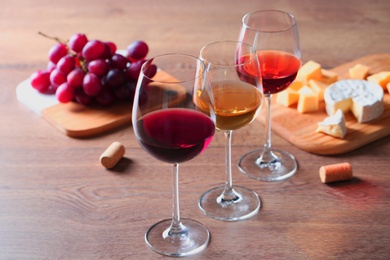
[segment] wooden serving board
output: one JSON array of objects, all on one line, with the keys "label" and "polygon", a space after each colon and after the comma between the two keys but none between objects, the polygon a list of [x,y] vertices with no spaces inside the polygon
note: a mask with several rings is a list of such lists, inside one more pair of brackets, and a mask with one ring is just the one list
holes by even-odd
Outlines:
[{"label": "wooden serving board", "polygon": [[[18,100],[47,121],[53,125],[67,136],[80,138],[85,137],[89,137],[109,131],[120,126],[131,122],[132,105],[128,103],[119,104],[108,107],[87,107],[74,102],[64,103],[59,103],[54,95],[50,95],[40,94],[31,87],[29,80],[25,80],[18,86],[16,91]],[[186,90],[182,86],[178,86],[171,90],[178,93],[172,102],[177,102],[185,98]],[[159,95],[158,94],[164,86],[155,85],[151,85],[149,96]],[[156,77],[162,81],[165,79],[172,78],[172,76],[163,71],[158,71]]]},{"label": "wooden serving board", "polygon": [[[301,114],[296,110],[296,106],[286,107],[276,103],[274,95],[271,107],[271,125],[272,131],[299,148],[308,152],[324,155],[332,155],[345,153],[353,150],[384,137],[390,134],[390,94],[385,90],[384,99],[384,112],[381,117],[368,123],[358,123],[351,112],[345,115],[346,120],[347,134],[343,139],[336,138],[322,133],[316,133],[317,123],[323,121],[327,116],[324,102],[320,102],[320,110],[314,113]],[[386,70],[390,71],[390,54],[375,54],[360,58],[337,67],[331,70],[339,74],[339,79],[349,79],[348,70],[356,64],[359,63],[369,66],[371,74]],[[260,113],[258,118],[264,125],[265,119],[265,113]]]}]

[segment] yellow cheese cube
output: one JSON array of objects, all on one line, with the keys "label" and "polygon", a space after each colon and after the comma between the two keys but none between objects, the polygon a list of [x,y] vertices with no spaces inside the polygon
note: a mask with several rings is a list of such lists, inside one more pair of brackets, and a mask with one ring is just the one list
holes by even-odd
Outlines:
[{"label": "yellow cheese cube", "polygon": [[299,89],[298,93],[301,95],[310,94],[315,94],[315,93],[309,86],[305,85],[300,89]]},{"label": "yellow cheese cube", "polygon": [[369,67],[365,65],[358,63],[360,64],[357,64],[353,67],[349,69],[349,75],[351,79],[366,79],[369,74]]},{"label": "yellow cheese cube", "polygon": [[303,65],[298,72],[297,78],[305,83],[307,83],[309,79],[321,79],[322,77],[321,65],[311,60],[310,60]]},{"label": "yellow cheese cube", "polygon": [[316,93],[306,94],[301,94],[299,97],[298,105],[297,107],[297,111],[300,113],[305,113],[317,111],[319,110],[319,105],[318,96]]},{"label": "yellow cheese cube", "polygon": [[321,70],[322,76],[320,80],[320,81],[325,83],[329,85],[337,81],[338,79],[338,74],[332,71],[323,69]]},{"label": "yellow cheese cube", "polygon": [[367,77],[367,80],[371,82],[378,83],[376,84],[380,85],[385,91],[387,83],[389,83],[390,81],[390,71],[383,71],[378,73],[377,73]]},{"label": "yellow cheese cube", "polygon": [[309,85],[314,92],[318,94],[319,101],[323,101],[324,99],[324,92],[327,87],[329,85],[321,81],[317,80],[315,80],[311,79],[310,81],[309,79]]},{"label": "yellow cheese cube", "polygon": [[304,85],[302,81],[298,79],[294,80],[289,86],[288,89],[291,89],[297,91]]},{"label": "yellow cheese cube", "polygon": [[296,90],[288,88],[288,89],[285,90],[281,92],[277,93],[276,98],[276,102],[287,107],[288,107],[297,103],[299,98],[299,94]]}]

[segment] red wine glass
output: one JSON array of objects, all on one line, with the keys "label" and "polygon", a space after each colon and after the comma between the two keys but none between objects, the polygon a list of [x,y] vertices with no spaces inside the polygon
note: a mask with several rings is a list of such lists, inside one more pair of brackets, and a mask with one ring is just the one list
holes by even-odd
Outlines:
[{"label": "red wine glass", "polygon": [[211,141],[215,131],[215,125],[213,121],[213,111],[207,110],[208,114],[198,111],[192,102],[192,98],[195,82],[202,83],[205,78],[205,64],[196,57],[184,54],[177,54],[173,53],[160,55],[146,61],[142,66],[137,85],[133,103],[132,120],[133,127],[138,143],[149,154],[160,161],[172,164],[172,192],[173,196],[172,205],[172,218],[163,220],[150,227],[144,236],[148,246],[157,253],[170,256],[185,256],[197,253],[205,249],[208,244],[210,236],[209,230],[203,224],[191,219],[184,219],[180,218],[179,199],[179,164],[191,160],[203,152]]},{"label": "red wine glass", "polygon": [[239,40],[248,43],[255,47],[258,53],[261,70],[263,92],[265,97],[266,119],[265,128],[266,132],[264,144],[263,148],[251,151],[240,158],[239,163],[239,170],[251,178],[264,181],[278,181],[283,180],[294,175],[297,170],[297,163],[295,157],[289,152],[273,148],[271,144],[271,104],[272,94],[280,92],[287,88],[296,77],[298,71],[301,65],[301,51],[298,30],[296,20],[294,16],[286,12],[275,10],[262,10],[246,14],[242,20],[242,27],[240,33]]},{"label": "red wine glass", "polygon": [[260,199],[257,193],[245,187],[234,185],[232,179],[231,148],[232,136],[233,130],[239,129],[251,123],[257,115],[262,105],[263,96],[261,92],[260,79],[259,73],[260,73],[256,50],[250,45],[235,41],[222,41],[209,44],[202,48],[200,52],[200,59],[204,61],[207,67],[207,79],[209,91],[204,92],[200,89],[195,97],[195,104],[202,110],[209,110],[204,108],[212,107],[216,117],[216,128],[224,132],[226,142],[225,147],[226,151],[225,156],[226,167],[225,174],[225,184],[212,188],[204,193],[199,200],[199,207],[206,215],[217,220],[230,221],[234,221],[246,219],[255,215],[259,210],[261,203]]}]

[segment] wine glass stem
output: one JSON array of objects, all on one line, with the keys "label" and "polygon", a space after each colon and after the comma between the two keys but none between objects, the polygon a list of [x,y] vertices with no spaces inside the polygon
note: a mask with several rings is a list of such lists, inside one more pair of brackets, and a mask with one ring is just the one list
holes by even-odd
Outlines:
[{"label": "wine glass stem", "polygon": [[225,145],[226,164],[225,181],[225,185],[224,190],[221,195],[217,198],[217,202],[222,205],[228,205],[236,202],[242,199],[240,194],[238,194],[233,188],[232,173],[232,165],[231,160],[232,156],[231,152],[232,140],[232,135],[233,131],[232,130],[228,130],[224,132],[226,142]]},{"label": "wine glass stem", "polygon": [[187,236],[187,229],[182,223],[180,219],[179,193],[178,174],[179,176],[179,164],[175,163],[174,165],[173,163],[172,174],[172,221],[170,227],[164,232],[163,237],[172,236],[179,236],[177,237]]},{"label": "wine glass stem", "polygon": [[266,119],[265,123],[266,125],[265,129],[266,131],[264,143],[264,148],[262,152],[256,161],[256,164],[260,166],[261,167],[268,167],[270,163],[272,164],[277,162],[280,160],[279,159],[276,154],[273,153],[271,149],[272,144],[271,143],[271,105],[272,95],[270,94],[265,94],[265,99]]},{"label": "wine glass stem", "polygon": [[230,129],[229,131],[225,131],[224,135],[225,135],[226,142],[225,146],[226,160],[226,164],[225,183],[225,191],[229,191],[232,190],[233,185],[232,180],[232,171],[231,156],[232,158],[231,151],[232,136],[232,132]]},{"label": "wine glass stem", "polygon": [[266,131],[264,145],[264,152],[268,152],[271,148],[271,105],[272,95],[270,94],[265,94],[265,98],[266,104],[265,103],[266,113],[266,122],[265,120],[266,126]]}]

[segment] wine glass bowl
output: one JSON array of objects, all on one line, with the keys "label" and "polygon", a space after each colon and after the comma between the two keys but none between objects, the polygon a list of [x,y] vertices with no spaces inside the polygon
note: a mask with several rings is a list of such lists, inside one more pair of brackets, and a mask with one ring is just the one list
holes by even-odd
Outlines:
[{"label": "wine glass bowl", "polygon": [[138,143],[148,154],[161,161],[172,164],[172,218],[163,220],[150,227],[145,234],[145,240],[148,246],[157,253],[170,256],[185,256],[197,253],[206,248],[210,238],[210,234],[207,228],[197,221],[190,219],[184,219],[180,218],[179,199],[179,164],[191,160],[203,152],[211,141],[215,131],[213,112],[208,108],[204,108],[208,113],[201,113],[192,103],[193,90],[196,82],[200,85],[204,83],[205,64],[196,57],[184,54],[172,53],[157,56],[146,61],[142,66],[138,81],[134,98],[132,117],[133,129]]},{"label": "wine glass bowl", "polygon": [[200,53],[200,58],[206,65],[207,69],[206,74],[208,85],[200,86],[209,88],[208,95],[205,95],[202,90],[198,90],[194,102],[202,111],[206,104],[212,107],[215,114],[215,120],[216,128],[224,132],[226,142],[225,146],[226,152],[226,161],[225,184],[211,189],[205,192],[200,198],[198,203],[200,208],[206,215],[215,219],[226,221],[231,221],[242,220],[253,216],[258,212],[261,204],[259,196],[253,191],[247,188],[235,185],[233,187],[232,176],[231,153],[231,138],[233,130],[239,129],[251,123],[256,117],[261,107],[263,97],[261,92],[261,88],[258,61],[255,49],[250,45],[235,41],[222,41],[212,43],[203,47]]},{"label": "wine glass bowl", "polygon": [[288,152],[278,149],[272,148],[271,137],[271,105],[272,95],[285,90],[295,79],[301,64],[301,51],[298,30],[296,20],[294,16],[288,13],[277,10],[261,10],[246,14],[242,20],[242,26],[239,37],[239,40],[252,45],[256,48],[258,54],[261,71],[263,92],[265,97],[265,128],[266,132],[263,148],[257,149],[249,152],[240,158],[238,165],[241,172],[253,179],[265,181],[278,181],[283,180],[292,176],[297,172],[298,165],[294,156]]}]

